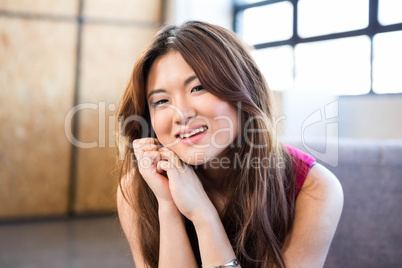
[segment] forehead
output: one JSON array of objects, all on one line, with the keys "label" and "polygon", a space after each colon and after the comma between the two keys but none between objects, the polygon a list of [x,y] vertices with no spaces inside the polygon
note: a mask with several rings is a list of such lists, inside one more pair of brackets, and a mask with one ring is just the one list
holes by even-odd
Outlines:
[{"label": "forehead", "polygon": [[157,58],[152,65],[149,74],[147,78],[147,91],[164,86],[171,83],[182,83],[189,76],[194,74],[194,70],[190,67],[178,51],[172,51]]}]

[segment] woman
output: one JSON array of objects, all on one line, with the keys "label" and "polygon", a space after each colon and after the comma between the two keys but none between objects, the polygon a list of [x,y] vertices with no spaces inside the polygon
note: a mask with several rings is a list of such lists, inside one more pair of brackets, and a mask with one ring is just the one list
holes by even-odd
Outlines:
[{"label": "woman", "polygon": [[277,140],[273,118],[274,114],[271,94],[263,76],[247,51],[234,34],[220,27],[200,22],[188,22],[179,27],[167,26],[161,29],[138,60],[118,111],[122,129],[121,135],[127,139],[125,157],[122,166],[123,174],[118,191],[118,212],[123,229],[131,247],[136,267],[260,267],[322,267],[341,214],[343,199],[341,186],[333,175],[310,156],[292,147],[283,145]]}]

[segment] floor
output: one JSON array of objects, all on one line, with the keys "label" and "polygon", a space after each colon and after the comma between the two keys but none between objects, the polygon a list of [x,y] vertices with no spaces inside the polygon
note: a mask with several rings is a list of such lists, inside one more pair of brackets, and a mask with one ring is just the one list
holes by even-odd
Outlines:
[{"label": "floor", "polygon": [[128,245],[121,230],[117,217],[105,216],[103,217],[81,218],[58,220],[38,221],[34,222],[4,223],[0,223],[0,268],[117,268],[133,268],[134,264],[130,252]]}]

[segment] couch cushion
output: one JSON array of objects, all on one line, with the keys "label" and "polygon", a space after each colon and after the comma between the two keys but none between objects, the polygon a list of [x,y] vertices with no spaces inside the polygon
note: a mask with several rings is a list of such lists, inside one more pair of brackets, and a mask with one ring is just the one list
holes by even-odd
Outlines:
[{"label": "couch cushion", "polygon": [[[345,202],[342,215],[324,267],[401,267],[402,261],[402,141],[390,141],[368,140],[362,141],[346,139],[328,141],[331,148],[338,147],[338,163],[335,167],[322,161],[316,156],[318,162],[324,165],[337,176],[343,186]],[[305,148],[300,141],[290,139],[281,140],[307,152],[314,153],[314,149],[322,153],[327,144],[322,141],[310,142]]]}]

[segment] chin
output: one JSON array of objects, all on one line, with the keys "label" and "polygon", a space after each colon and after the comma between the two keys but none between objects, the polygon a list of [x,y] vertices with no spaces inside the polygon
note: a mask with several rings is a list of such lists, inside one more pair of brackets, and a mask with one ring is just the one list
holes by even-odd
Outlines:
[{"label": "chin", "polygon": [[179,155],[178,153],[178,157],[185,163],[189,165],[197,166],[198,165],[202,165],[208,162],[207,160],[208,158],[206,157],[202,157],[201,155],[198,157],[196,157],[193,155],[184,154],[186,155]]},{"label": "chin", "polygon": [[213,163],[214,165],[219,167],[220,165],[221,154],[218,152],[200,152],[194,151],[196,152],[190,152],[192,153],[187,152],[184,154],[177,154],[181,160],[185,163],[189,165],[196,166],[204,165],[209,163]]},{"label": "chin", "polygon": [[200,159],[193,159],[190,161],[182,161],[189,165],[196,166],[204,165],[204,164],[208,162],[209,161],[207,161]]}]

